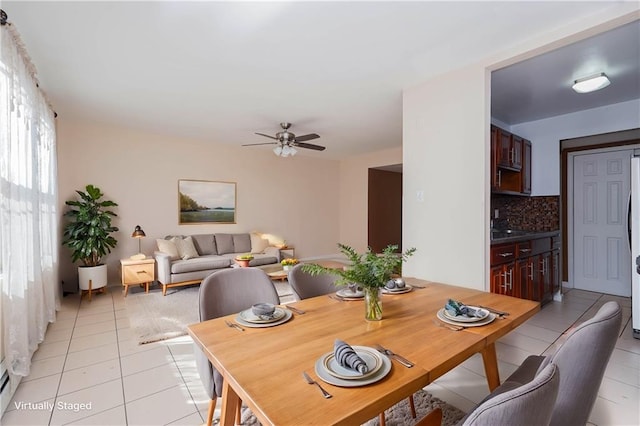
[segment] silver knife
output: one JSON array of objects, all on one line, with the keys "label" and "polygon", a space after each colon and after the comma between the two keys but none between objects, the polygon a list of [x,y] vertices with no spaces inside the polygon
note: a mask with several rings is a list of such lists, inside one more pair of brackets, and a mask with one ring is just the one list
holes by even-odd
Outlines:
[{"label": "silver knife", "polygon": [[381,346],[376,344],[375,347],[378,351],[386,355],[391,358],[393,358],[401,364],[408,368],[410,368],[414,366],[414,364],[405,358],[397,354],[396,354],[392,351]]},{"label": "silver knife", "polygon": [[484,306],[477,306],[480,308],[485,309],[490,312],[500,316],[509,316],[509,313],[507,312],[496,310],[496,309]]}]

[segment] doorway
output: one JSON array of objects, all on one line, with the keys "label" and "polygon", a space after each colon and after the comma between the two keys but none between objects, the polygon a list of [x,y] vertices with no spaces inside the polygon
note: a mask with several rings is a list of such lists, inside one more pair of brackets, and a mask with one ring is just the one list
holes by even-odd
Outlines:
[{"label": "doorway", "polygon": [[[629,295],[631,288],[629,275],[625,281],[623,274],[630,274],[630,265],[620,264],[617,258],[626,263],[630,262],[627,224],[628,214],[629,181],[623,178],[615,179],[615,175],[625,174],[624,167],[630,167],[627,161],[614,159],[626,152],[636,156],[640,153],[640,128],[562,140],[560,140],[561,160],[561,223],[562,245],[562,274],[563,288],[579,288],[611,294]],[[609,183],[600,186],[596,183],[597,179],[587,183],[583,178],[579,195],[575,189],[574,180],[576,173],[591,175],[599,174],[614,176]],[[597,220],[602,228],[615,228],[623,232],[606,236],[606,232],[595,227],[593,235],[583,230],[575,233],[576,224],[586,221],[589,225]],[[607,193],[600,209],[594,203],[596,198],[603,199],[602,192]],[[586,276],[591,285],[584,281],[576,283],[576,278],[581,275]],[[611,280],[620,282],[618,291],[615,284],[608,289]],[[576,171],[574,166],[576,162],[581,163],[582,172]],[[595,176],[586,176],[587,181]],[[607,155],[614,156],[605,161]],[[614,222],[610,226],[607,221]],[[592,277],[597,274],[598,278]]]},{"label": "doorway", "polygon": [[571,179],[572,201],[570,205],[572,221],[572,238],[573,256],[572,280],[574,288],[627,297],[631,296],[631,280],[630,247],[627,239],[628,233],[628,204],[630,189],[630,166],[633,149],[610,149],[587,151],[570,155],[570,162],[572,169]]},{"label": "doorway", "polygon": [[368,246],[376,253],[380,253],[389,245],[398,245],[398,250],[402,250],[402,164],[370,168],[368,178]]}]

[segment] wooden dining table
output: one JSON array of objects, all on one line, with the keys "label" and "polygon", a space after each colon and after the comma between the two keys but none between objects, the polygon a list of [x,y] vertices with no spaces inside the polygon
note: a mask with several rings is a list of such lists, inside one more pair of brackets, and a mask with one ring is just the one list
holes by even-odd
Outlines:
[{"label": "wooden dining table", "polygon": [[[406,294],[382,294],[383,319],[379,321],[365,321],[363,301],[340,301],[324,295],[291,304],[306,313],[294,313],[289,321],[273,327],[257,328],[244,327],[244,331],[229,327],[224,322],[235,320],[235,314],[188,326],[188,332],[224,378],[220,425],[232,425],[238,404],[242,401],[249,407],[263,425],[323,424],[351,425],[365,422],[432,382],[476,353],[482,354],[489,391],[500,385],[495,342],[535,314],[541,308],[537,302],[450,285],[409,278],[404,279],[414,289]],[[341,339],[351,345],[367,346],[382,345],[416,364],[409,369],[392,359],[391,371],[380,381],[359,387],[340,387],[323,382],[313,369],[317,360],[332,350],[335,339]],[[486,306],[510,314],[479,327],[469,327],[456,331],[442,326],[436,315],[449,298],[474,306]],[[301,375],[304,370],[333,396],[325,400],[317,387],[307,383]]]}]

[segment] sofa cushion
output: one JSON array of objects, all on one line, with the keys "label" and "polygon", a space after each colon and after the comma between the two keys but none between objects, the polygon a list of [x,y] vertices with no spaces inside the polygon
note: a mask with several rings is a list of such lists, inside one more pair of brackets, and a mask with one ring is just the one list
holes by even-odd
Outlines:
[{"label": "sofa cushion", "polygon": [[186,260],[179,260],[172,262],[171,269],[171,273],[174,274],[191,272],[205,270],[229,267],[231,263],[230,259],[214,255],[207,256],[202,256]]},{"label": "sofa cushion", "polygon": [[198,251],[199,255],[214,255],[218,254],[217,251],[215,241],[213,234],[197,234],[191,236],[197,251]]},{"label": "sofa cushion", "polygon": [[235,253],[234,247],[234,243],[232,234],[228,234],[216,233],[215,236],[215,240],[217,251],[219,255],[230,253]]},{"label": "sofa cushion", "polygon": [[170,239],[157,239],[156,241],[158,246],[158,250],[171,256],[172,260],[180,259],[179,254],[174,238]]},{"label": "sofa cushion", "polygon": [[265,249],[269,246],[269,241],[266,239],[262,238],[259,234],[255,233],[251,233],[250,235],[251,241],[251,252],[252,254],[259,253],[263,253]]},{"label": "sofa cushion", "polygon": [[179,256],[181,259],[186,260],[193,258],[199,257],[199,255],[194,244],[192,237],[188,235],[188,237],[181,239],[176,239],[175,243],[178,250]]},{"label": "sofa cushion", "polygon": [[251,239],[249,233],[243,233],[241,234],[232,234],[233,238],[234,250],[237,253],[251,253]]}]

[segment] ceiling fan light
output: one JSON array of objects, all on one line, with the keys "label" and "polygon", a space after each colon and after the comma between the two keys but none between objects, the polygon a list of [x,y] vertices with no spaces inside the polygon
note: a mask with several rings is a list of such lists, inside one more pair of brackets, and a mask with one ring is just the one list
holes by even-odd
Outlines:
[{"label": "ceiling fan light", "polygon": [[277,156],[281,156],[282,154],[282,147],[278,145],[273,150],[274,154]]},{"label": "ceiling fan light", "polygon": [[595,91],[607,87],[610,83],[610,81],[604,72],[602,72],[597,74],[575,80],[572,89],[578,93],[587,93]]},{"label": "ceiling fan light", "polygon": [[288,145],[284,145],[282,149],[282,153],[281,155],[282,157],[286,157],[290,155],[290,147]]},{"label": "ceiling fan light", "polygon": [[296,155],[298,151],[293,147],[290,147],[290,155],[292,156]]}]

